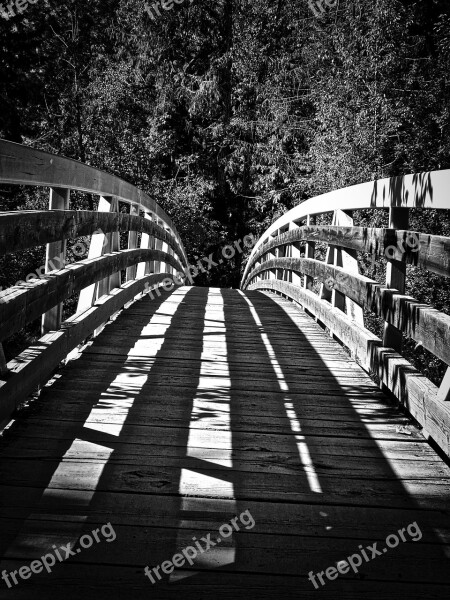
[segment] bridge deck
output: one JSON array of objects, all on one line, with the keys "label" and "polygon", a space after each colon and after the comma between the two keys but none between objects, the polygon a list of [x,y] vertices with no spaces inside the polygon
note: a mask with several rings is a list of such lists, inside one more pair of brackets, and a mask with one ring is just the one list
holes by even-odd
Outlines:
[{"label": "bridge deck", "polygon": [[[79,358],[60,371],[41,396],[5,434],[0,444],[1,570],[15,571],[68,544],[80,549],[81,539],[87,546],[96,528],[99,541],[52,568],[51,574],[33,574],[7,589],[6,580],[0,580],[5,599],[65,598],[126,599],[160,598],[315,598],[317,594],[308,572],[320,573],[377,542],[377,557],[368,548],[356,575],[352,570],[332,580],[315,576],[316,584],[327,598],[376,599],[448,598],[450,592],[449,553],[450,523],[448,507],[450,470],[412,425],[408,436],[397,428],[408,423],[388,402],[372,381],[320,327],[288,301],[256,292],[184,287],[155,300],[143,299],[127,309],[95,339]],[[184,565],[152,584],[143,567],[157,567],[197,541],[204,550],[209,533],[216,545],[197,555],[192,566]],[[400,539],[398,547],[387,548],[386,539],[392,533]],[[229,529],[221,527],[236,517],[235,532],[225,539]]]}]

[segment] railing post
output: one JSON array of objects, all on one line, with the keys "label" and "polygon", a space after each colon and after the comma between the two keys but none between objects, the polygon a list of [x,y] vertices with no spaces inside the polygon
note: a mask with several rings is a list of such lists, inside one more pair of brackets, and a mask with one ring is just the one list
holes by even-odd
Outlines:
[{"label": "railing post", "polygon": [[[357,254],[355,250],[348,249],[337,247],[335,265],[341,267],[347,272],[357,274],[359,273]],[[333,290],[334,297],[338,296],[342,297],[343,310],[349,315],[351,319],[359,325],[364,327],[364,322],[363,309],[351,299],[337,291]],[[352,215],[352,211],[343,211],[339,209],[336,212],[336,225],[340,226],[353,227],[354,223]]]},{"label": "railing post", "polygon": [[[128,249],[137,249],[138,232],[134,231],[130,231],[128,235]],[[133,265],[126,269],[126,281],[134,280],[136,278],[137,266]],[[134,203],[130,205],[130,215],[139,216],[139,205]]]},{"label": "railing post", "polygon": [[[314,259],[315,257],[315,246],[316,246],[315,242],[307,241],[305,247],[305,258]],[[312,290],[314,281],[313,277],[308,275],[304,275],[303,283],[305,288]],[[316,221],[316,217],[308,214],[306,224],[307,226],[311,226],[315,225]]]},{"label": "railing post", "polygon": [[[105,278],[98,283],[97,294],[96,293],[97,298],[107,294],[115,287],[120,287],[121,283],[120,276],[120,271]],[[111,232],[104,235],[101,254],[108,254],[120,250],[120,246],[119,231],[115,232]],[[104,204],[105,212],[118,212],[118,202],[117,198],[111,197],[100,197],[100,203]]]},{"label": "railing post", "polygon": [[[266,256],[266,260],[269,260],[278,258],[278,248],[274,248],[270,250],[269,251]],[[277,269],[275,268],[267,272],[268,276],[268,279],[272,279],[276,280],[277,278]],[[276,237],[278,235],[278,231],[276,231],[272,233],[272,237]]]},{"label": "railing post", "polygon": [[[157,260],[158,261],[154,261],[154,265],[155,273],[161,273],[162,271],[162,262]],[[163,247],[163,243],[161,239],[157,238],[156,237],[154,242],[155,246],[155,249],[161,251]],[[155,216],[155,221],[158,226],[159,224],[162,228],[163,227],[163,223],[156,217]]]},{"label": "railing post", "polygon": [[[400,262],[387,256],[386,281],[386,287],[398,290],[400,294],[404,294],[405,290],[406,274],[406,263]],[[409,223],[409,209],[402,207],[391,207],[389,215],[389,228],[396,229],[408,229]],[[391,324],[385,322],[383,341],[384,346],[392,348],[400,353],[402,344],[402,332]]]},{"label": "railing post", "polygon": [[[170,273],[171,272],[170,267],[167,263],[163,262],[161,264],[161,270],[164,272]],[[165,242],[163,242],[161,248],[163,252],[170,254],[170,249],[169,245]],[[164,229],[164,231],[168,234],[170,234],[170,229],[163,223],[162,225]]]},{"label": "railing post", "polygon": [[[83,312],[91,307],[99,296],[110,291],[109,288],[112,280],[116,284],[120,285],[120,273],[104,279],[100,284],[92,284],[82,290],[78,301],[77,312]],[[118,233],[108,234],[100,233],[92,234],[89,248],[88,257],[90,259],[102,256],[106,247],[110,251],[119,250]],[[112,208],[117,209],[118,201],[110,196],[100,196],[97,212],[111,212]]]},{"label": "railing post", "polygon": [[[328,301],[334,306],[342,310],[345,310],[345,298],[341,298],[342,295],[336,295],[333,288],[323,282],[320,287],[319,297],[324,300]],[[337,247],[329,244],[326,253],[325,264],[332,265],[337,265]],[[332,223],[333,226],[337,224],[337,211],[334,211]]]},{"label": "railing post", "polygon": [[[66,259],[66,240],[55,242],[47,244],[46,250],[45,273],[64,268]],[[41,329],[43,335],[49,331],[58,330],[61,326],[63,303],[57,305],[42,316]],[[69,206],[70,190],[61,188],[50,188],[49,210],[68,210]]]},{"label": "railing post", "polygon": [[[136,278],[140,278],[151,272],[150,271],[150,261],[145,261],[147,262],[142,262],[137,265]],[[151,238],[149,234],[142,232],[141,236],[140,249],[150,249],[151,245]],[[145,211],[144,216],[145,220],[151,221],[151,214]]]}]

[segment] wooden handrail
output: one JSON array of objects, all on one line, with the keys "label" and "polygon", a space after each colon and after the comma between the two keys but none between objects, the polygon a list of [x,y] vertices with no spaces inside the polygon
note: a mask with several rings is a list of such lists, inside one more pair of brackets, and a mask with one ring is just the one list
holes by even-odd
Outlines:
[{"label": "wooden handrail", "polygon": [[63,269],[55,271],[29,283],[11,287],[6,291],[0,293],[0,342],[14,333],[75,293],[94,283],[98,282],[106,277],[144,261],[155,260],[164,262],[172,266],[178,271],[183,271],[180,263],[167,253],[156,250],[146,249],[132,249],[105,255],[97,258],[70,264]]},{"label": "wooden handrail", "polygon": [[[450,238],[409,230],[408,209],[414,207],[441,209],[450,209],[450,170],[446,170],[371,182],[329,193],[309,200],[289,211],[268,228],[254,247],[243,274],[240,288],[279,293],[299,304],[349,350],[352,355],[368,372],[377,374],[382,385],[396,396],[399,400],[423,426],[425,434],[434,439],[449,456],[450,392],[450,316],[405,294],[406,265],[423,268],[444,277],[450,277]],[[401,354],[402,335],[412,339],[447,365],[447,372],[439,389],[414,368]],[[353,214],[356,209],[385,208],[389,210],[389,228],[353,227]],[[357,252],[372,254],[372,259],[386,264],[386,283],[381,283],[359,274]],[[383,339],[372,334],[364,325],[364,309],[384,319],[385,327]],[[315,225],[315,216],[326,213],[333,213],[333,225]],[[316,242],[327,245],[326,261],[316,259]],[[319,293],[315,292],[314,280],[321,282]]]},{"label": "wooden handrail", "polygon": [[0,212],[0,255],[19,251],[60,240],[90,235],[100,230],[104,233],[131,231],[142,233],[155,237],[168,244],[180,258],[180,262],[187,267],[187,260],[184,252],[175,239],[162,227],[156,223],[135,215],[124,213],[113,213],[67,210],[56,210],[46,211],[30,211]]},{"label": "wooden handrail", "polygon": [[412,208],[417,207],[421,208],[450,209],[449,191],[450,187],[450,170],[437,171],[401,176],[368,182],[333,191],[310,199],[296,206],[276,220],[264,233],[255,245],[249,258],[243,278],[245,278],[256,253],[262,244],[281,233],[284,228],[289,229],[291,224],[299,224],[309,216],[330,213],[339,210],[348,211],[375,208],[389,209],[394,207]]},{"label": "wooden handrail", "polygon": [[303,258],[280,258],[266,261],[253,270],[248,278],[252,279],[262,272],[280,269],[298,272],[320,280],[332,282],[332,287],[364,308],[373,312],[398,329],[407,336],[413,339],[448,365],[450,365],[450,316],[436,310],[430,306],[419,302],[412,297],[400,294],[397,290],[388,288],[381,284],[371,279],[361,275],[347,273],[344,269],[326,264],[321,261]]},{"label": "wooden handrail", "polygon": [[[437,274],[450,277],[450,241],[449,237],[426,234],[414,231],[383,228],[320,226],[302,226],[272,238],[255,253],[252,259],[253,264],[270,251],[281,246],[302,242],[316,242],[329,244],[370,254],[376,258],[387,257],[426,269]],[[248,283],[249,275],[247,269],[247,276],[242,282],[243,288]]]},{"label": "wooden handrail", "polygon": [[[114,313],[152,287],[182,284],[188,264],[185,249],[170,217],[144,192],[117,177],[76,161],[5,141],[0,139],[0,184],[45,186],[50,188],[49,210],[0,212],[0,256],[46,244],[45,276],[39,269],[21,282],[0,293],[0,342],[41,316],[43,336],[39,341],[6,365],[0,360],[0,423],[7,419],[16,406],[38,386],[43,385],[51,375],[54,368],[81,342],[101,328]],[[88,259],[66,265],[67,240],[91,235]],[[99,195],[98,212],[70,210],[70,190],[77,190]],[[76,292],[80,292],[76,314],[61,324],[63,302]],[[128,232],[128,249],[120,250],[119,232]],[[130,214],[119,212],[119,200],[130,205]],[[121,282],[121,272],[126,272],[125,281]],[[4,355],[0,344],[0,359]]]}]

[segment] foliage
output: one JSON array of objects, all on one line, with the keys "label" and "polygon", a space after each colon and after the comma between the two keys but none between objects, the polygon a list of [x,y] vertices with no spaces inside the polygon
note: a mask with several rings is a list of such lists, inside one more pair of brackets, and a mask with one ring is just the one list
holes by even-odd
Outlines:
[{"label": "foliage", "polygon": [[[305,0],[216,0],[195,0],[177,5],[153,21],[145,11],[143,0],[52,0],[28,6],[27,11],[9,20],[0,19],[0,136],[78,159],[121,176],[148,192],[172,215],[185,242],[191,263],[252,232],[259,236],[279,215],[307,198],[340,187],[376,178],[450,167],[450,32],[450,12],[447,0],[343,0],[316,18]],[[420,301],[432,303],[442,310],[448,310],[450,294],[448,284],[419,270],[408,270],[408,286]],[[41,256],[33,251],[14,258],[8,257],[0,264],[0,285],[8,285],[39,265]],[[198,284],[239,285],[243,256],[239,254],[198,278]],[[449,235],[450,219],[447,215],[419,211],[412,216],[412,228]],[[28,190],[12,193],[6,189],[0,198],[4,208],[35,208],[45,197]],[[356,224],[377,225],[386,221],[386,213],[358,214]],[[361,256],[362,271],[383,281],[385,270]],[[95,199],[80,195],[73,205],[95,209]]]}]

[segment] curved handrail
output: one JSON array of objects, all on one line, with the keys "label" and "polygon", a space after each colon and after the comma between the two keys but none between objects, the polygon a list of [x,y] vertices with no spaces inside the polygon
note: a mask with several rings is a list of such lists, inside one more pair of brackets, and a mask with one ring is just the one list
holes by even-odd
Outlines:
[{"label": "curved handrail", "polygon": [[247,263],[242,280],[243,282],[258,250],[264,242],[291,223],[297,223],[309,216],[332,212],[338,209],[343,210],[353,210],[373,208],[411,208],[418,207],[423,208],[450,209],[449,191],[450,187],[450,170],[442,170],[382,179],[355,185],[333,191],[311,198],[296,206],[276,220],[263,234],[253,248]]},{"label": "curved handrail", "polygon": [[[14,408],[39,386],[44,385],[58,365],[79,344],[105,325],[110,317],[129,302],[156,287],[156,295],[183,283],[189,277],[187,255],[179,235],[171,219],[155,201],[142,191],[119,178],[79,162],[0,139],[0,184],[43,186],[50,188],[49,210],[0,212],[0,256],[46,244],[46,263],[16,285],[0,292],[0,423],[9,417]],[[42,315],[42,338],[6,365],[1,342]],[[66,265],[66,246],[67,240],[91,235],[88,258]],[[98,211],[70,210],[71,189],[99,195]],[[80,291],[76,314],[62,322],[63,301]],[[128,232],[128,248],[120,250],[120,232]],[[119,212],[119,200],[130,205],[130,214]]]},{"label": "curved handrail", "polygon": [[[376,374],[384,386],[398,398],[446,454],[450,456],[450,440],[447,435],[450,423],[450,316],[405,294],[406,265],[423,268],[445,277],[450,277],[450,237],[433,235],[409,230],[409,209],[415,207],[439,209],[450,209],[450,169],[371,182],[339,190],[313,198],[297,206],[278,219],[265,231],[252,250],[241,281],[241,288],[281,294],[300,305],[350,351],[352,355],[367,372]],[[439,388],[420,373],[401,355],[402,335],[413,340],[447,365],[447,372]],[[388,228],[354,227],[353,210],[385,208],[390,210]],[[386,261],[386,283],[382,284],[359,273],[357,252],[370,254],[375,262]],[[364,309],[382,318],[386,324],[382,340],[364,326]],[[333,225],[315,225],[315,215],[333,213]],[[315,256],[315,245],[318,241],[328,247],[325,261]],[[318,280],[321,284],[319,291],[313,283]]]},{"label": "curved handrail", "polygon": [[187,260],[182,248],[169,232],[155,222],[147,220],[141,217],[124,213],[114,213],[67,210],[54,210],[48,211],[37,210],[33,211],[0,212],[0,255],[11,253],[64,239],[90,235],[100,230],[104,233],[126,231],[138,232],[153,236],[166,243],[180,256],[180,260],[187,268]]},{"label": "curved handrail", "polygon": [[153,213],[171,229],[181,248],[184,248],[181,239],[171,219],[159,205],[143,191],[131,184],[116,176],[64,156],[56,155],[2,139],[0,139],[0,183],[15,185],[25,185],[67,189],[80,191],[105,196],[112,196],[123,202],[139,204],[147,211]]}]

